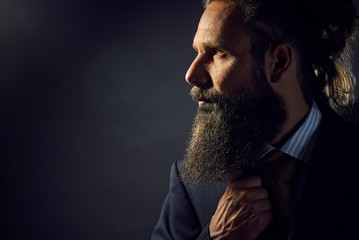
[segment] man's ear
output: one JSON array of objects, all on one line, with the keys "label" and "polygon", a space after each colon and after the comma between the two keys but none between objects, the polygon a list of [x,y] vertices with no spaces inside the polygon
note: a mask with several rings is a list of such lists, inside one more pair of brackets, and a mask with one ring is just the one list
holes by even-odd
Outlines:
[{"label": "man's ear", "polygon": [[271,83],[277,83],[282,80],[281,79],[287,75],[286,73],[291,70],[292,65],[293,67],[294,61],[294,49],[291,45],[286,43],[283,43],[276,46],[271,50],[272,64],[270,64],[269,69],[269,79]]}]

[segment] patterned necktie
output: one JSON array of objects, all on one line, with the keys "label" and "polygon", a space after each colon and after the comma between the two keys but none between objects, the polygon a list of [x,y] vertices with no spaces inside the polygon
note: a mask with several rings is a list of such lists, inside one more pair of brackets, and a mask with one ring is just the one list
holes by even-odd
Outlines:
[{"label": "patterned necktie", "polygon": [[295,175],[297,171],[299,162],[298,160],[278,150],[274,149],[268,153],[261,159],[257,165],[258,174],[262,177],[263,185],[268,191],[273,205],[273,210],[276,216],[275,224],[277,226],[271,230],[277,233],[274,234],[288,237],[289,229],[294,217],[296,208],[297,201],[293,189],[294,185]]}]

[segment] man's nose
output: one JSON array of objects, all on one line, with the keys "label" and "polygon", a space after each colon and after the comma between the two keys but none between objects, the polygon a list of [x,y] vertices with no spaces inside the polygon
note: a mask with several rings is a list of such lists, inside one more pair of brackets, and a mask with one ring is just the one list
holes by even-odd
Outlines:
[{"label": "man's nose", "polygon": [[186,74],[185,78],[188,83],[194,86],[200,87],[203,88],[207,88],[210,86],[211,80],[210,82],[210,77],[203,61],[198,55],[197,57],[193,62],[189,68]]}]

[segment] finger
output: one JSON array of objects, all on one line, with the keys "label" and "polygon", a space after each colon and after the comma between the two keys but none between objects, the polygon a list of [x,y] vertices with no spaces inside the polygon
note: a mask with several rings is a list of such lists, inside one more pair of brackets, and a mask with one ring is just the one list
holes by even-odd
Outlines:
[{"label": "finger", "polygon": [[230,184],[235,185],[234,189],[235,188],[250,188],[261,187],[262,185],[262,181],[260,177],[256,176],[251,176],[253,177],[249,177],[242,179],[238,180]]},{"label": "finger", "polygon": [[264,188],[251,188],[246,190],[246,193],[245,197],[247,201],[256,201],[266,199],[268,199],[268,191]]},{"label": "finger", "polygon": [[255,202],[254,201],[251,205],[255,212],[257,212],[259,214],[263,212],[266,212],[272,210],[272,204],[270,200],[268,199],[264,199],[266,200],[259,200]]},{"label": "finger", "polygon": [[263,224],[267,226],[268,225],[274,220],[274,215],[273,211],[266,211],[260,214],[261,221]]},{"label": "finger", "polygon": [[226,193],[231,194],[238,192],[242,192],[244,189],[251,188],[257,188],[261,187],[262,183],[262,182],[261,178],[257,176],[252,176],[254,177],[249,177],[235,181],[229,182],[226,189]]},{"label": "finger", "polygon": [[236,181],[240,180],[240,179],[242,175],[242,170],[238,169],[235,169],[232,173],[232,175],[230,179],[229,183],[232,183]]},{"label": "finger", "polygon": [[269,211],[258,214],[256,218],[253,218],[255,226],[256,226],[258,233],[260,233],[266,229],[269,224],[273,221],[274,217],[274,215],[272,211]]}]

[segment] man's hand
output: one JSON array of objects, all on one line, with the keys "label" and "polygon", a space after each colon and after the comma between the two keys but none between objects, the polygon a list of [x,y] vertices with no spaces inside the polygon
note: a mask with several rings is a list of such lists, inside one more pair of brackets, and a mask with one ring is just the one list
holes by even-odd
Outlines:
[{"label": "man's hand", "polygon": [[217,209],[211,220],[209,228],[211,238],[216,239],[214,240],[221,239],[225,240],[232,239],[250,240],[255,239],[259,236],[272,220],[273,216],[271,201],[268,198],[268,193],[266,189],[262,188],[262,182],[260,177],[251,177],[239,180],[241,172],[237,172],[233,174],[225,192],[218,203]]}]

